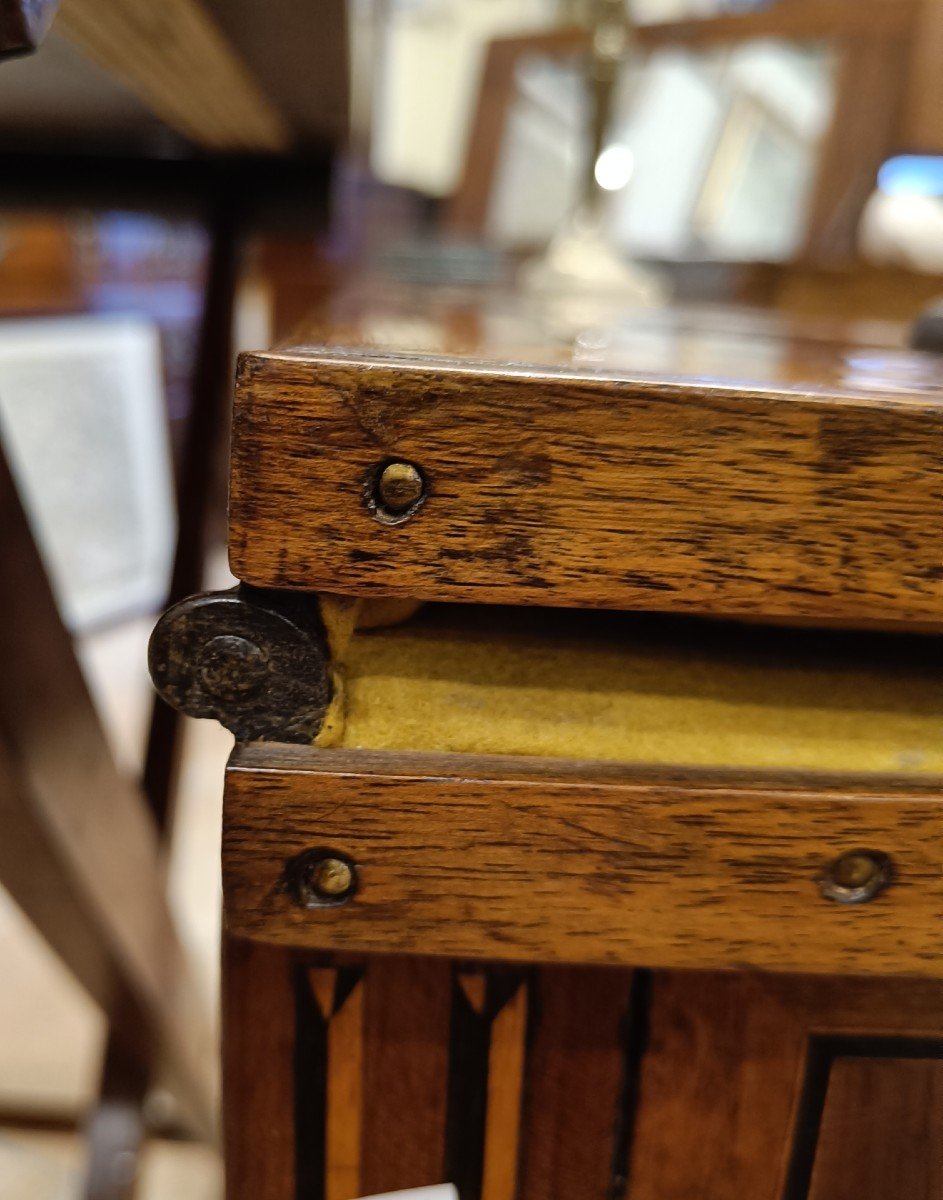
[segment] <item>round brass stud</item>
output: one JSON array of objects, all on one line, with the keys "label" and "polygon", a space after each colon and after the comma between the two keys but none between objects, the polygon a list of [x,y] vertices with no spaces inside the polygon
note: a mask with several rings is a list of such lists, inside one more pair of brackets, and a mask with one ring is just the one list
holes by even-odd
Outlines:
[{"label": "round brass stud", "polygon": [[424,489],[424,481],[419,471],[413,464],[402,461],[393,461],[383,467],[377,480],[376,493],[378,503],[392,514],[402,514],[415,505],[422,497]]},{"label": "round brass stud", "polygon": [[854,850],[841,855],[832,862],[818,880],[820,891],[824,898],[843,904],[858,904],[870,901],[892,881],[892,870],[890,857],[883,852],[867,850]]},{"label": "round brass stud", "polygon": [[288,865],[287,873],[290,889],[299,903],[310,908],[333,906],[343,904],[355,893],[357,886],[357,870],[355,865],[346,855],[330,850],[313,850],[305,853]]},{"label": "round brass stud", "polygon": [[350,891],[354,880],[354,872],[351,864],[341,859],[329,857],[319,860],[310,871],[310,885],[317,895],[326,899],[336,899]]}]

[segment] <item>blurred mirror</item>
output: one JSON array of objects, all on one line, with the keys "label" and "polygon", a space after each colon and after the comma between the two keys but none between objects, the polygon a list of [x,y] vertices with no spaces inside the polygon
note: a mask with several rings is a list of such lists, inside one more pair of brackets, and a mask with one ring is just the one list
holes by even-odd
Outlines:
[{"label": "blurred mirror", "polygon": [[361,140],[376,178],[443,201],[445,227],[504,249],[527,252],[547,243],[578,205],[591,167],[604,193],[604,222],[610,243],[621,252],[642,258],[782,261],[795,256],[803,244],[810,202],[835,107],[839,48],[833,42],[733,35],[730,40],[690,38],[690,23],[734,22],[742,13],[774,6],[733,0],[636,0],[625,7],[627,35],[601,153],[593,151],[593,94],[589,63],[591,31],[599,28],[600,0],[393,0],[383,5],[354,0],[351,13]]},{"label": "blurred mirror", "polygon": [[[636,52],[623,69],[606,145],[595,164],[596,181],[606,191],[605,216],[611,239],[623,250],[636,256],[669,259],[707,258],[776,261],[791,258],[801,246],[810,192],[833,108],[834,60],[827,45],[757,40],[714,50],[661,49],[643,57]],[[588,166],[588,98],[584,67],[578,55],[563,59],[536,54],[524,57],[516,67],[513,99],[509,107],[483,228],[487,237],[505,247],[528,247],[548,239],[575,202]]]}]

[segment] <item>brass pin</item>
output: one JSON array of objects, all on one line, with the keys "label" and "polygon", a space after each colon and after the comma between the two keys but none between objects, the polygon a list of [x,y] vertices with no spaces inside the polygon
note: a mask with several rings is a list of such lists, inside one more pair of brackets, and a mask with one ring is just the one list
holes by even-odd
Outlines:
[{"label": "brass pin", "polygon": [[418,502],[423,495],[424,485],[423,479],[418,469],[408,462],[396,461],[388,464],[384,467],[377,481],[377,499],[389,511],[396,514],[404,512]]},{"label": "brass pin", "polygon": [[818,881],[822,896],[839,903],[850,904],[864,903],[871,900],[890,883],[892,878],[891,861],[887,855],[879,851],[854,850],[841,855],[830,864]]},{"label": "brass pin", "polygon": [[346,895],[352,890],[354,882],[354,869],[351,864],[342,859],[334,857],[324,857],[315,862],[309,870],[309,885],[317,897],[330,900],[336,900]]}]

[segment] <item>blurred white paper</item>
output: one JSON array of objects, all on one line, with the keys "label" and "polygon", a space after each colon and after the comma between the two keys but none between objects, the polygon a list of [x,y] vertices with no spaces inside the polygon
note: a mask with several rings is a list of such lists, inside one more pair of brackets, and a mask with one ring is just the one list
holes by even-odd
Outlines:
[{"label": "blurred white paper", "polygon": [[154,609],[164,601],[175,537],[172,477],[157,328],[139,317],[79,317],[0,321],[0,436],[65,622],[78,631],[127,614]]},{"label": "blurred white paper", "polygon": [[459,1200],[457,1189],[451,1184],[440,1184],[365,1197],[361,1200]]}]

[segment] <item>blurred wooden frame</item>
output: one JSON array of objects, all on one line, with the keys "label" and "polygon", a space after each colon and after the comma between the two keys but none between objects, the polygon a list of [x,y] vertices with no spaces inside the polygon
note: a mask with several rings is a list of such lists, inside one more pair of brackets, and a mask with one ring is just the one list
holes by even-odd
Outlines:
[{"label": "blurred wooden frame", "polygon": [[[137,785],[118,771],[57,608],[0,444],[0,579],[0,643],[5,669],[0,696],[0,880],[41,935],[106,1014],[108,1029],[98,1101],[86,1114],[4,1110],[0,1124],[30,1128],[83,1126],[88,1153],[82,1194],[100,1200],[129,1200],[136,1172],[115,1172],[114,1162],[136,1163],[146,1136],[192,1136],[213,1145],[218,1135],[214,1021],[167,902],[165,864],[181,741],[178,715],[154,698],[143,777]],[[179,533],[169,594],[179,596],[200,587],[208,533],[221,502],[221,477],[206,465],[223,443],[230,389],[231,335],[240,225],[233,197],[245,198],[223,167],[188,181],[188,190],[205,210],[209,240],[201,318],[191,377],[191,410],[186,420],[177,477],[178,509],[189,514]],[[46,218],[29,226],[33,235],[21,266],[53,269],[38,289],[5,297],[18,310],[24,305],[75,307],[81,300],[54,222]],[[154,1080],[164,1083],[179,1102],[171,1117],[145,1121],[144,1100]],[[171,190],[157,171],[149,190],[159,211]],[[62,203],[54,191],[53,212]],[[122,180],[133,179],[133,163]]]},{"label": "blurred wooden frame", "polygon": [[167,900],[159,831],[141,793],[116,767],[68,634],[61,621],[6,460],[0,450],[0,576],[0,650],[4,666],[0,700],[0,881],[41,935],[106,1014],[110,1028],[127,1059],[163,1068],[192,1129],[209,1141],[214,1135],[213,1035],[209,1011],[183,947]]},{"label": "blurred wooden frame", "polygon": [[0,58],[29,53],[37,49],[52,22],[60,0],[0,0]]},{"label": "blurred wooden frame", "polygon": [[[808,212],[805,244],[800,257],[809,262],[830,262],[853,258],[857,223],[881,163],[896,152],[943,153],[943,0],[780,0],[775,5],[754,12],[639,26],[635,32],[636,44],[647,50],[670,46],[707,47],[765,38],[832,42],[837,52],[836,100],[832,124],[821,146],[820,165]],[[445,223],[451,233],[478,236],[484,229],[506,123],[515,92],[515,72],[519,61],[529,54],[563,57],[588,49],[588,34],[583,28],[569,27],[542,34],[494,40],[488,47],[462,180],[448,205]]]},{"label": "blurred wooden frame", "polygon": [[157,7],[146,0],[21,0],[0,0],[0,59],[36,51],[55,19],[55,31],[76,45],[80,51],[131,90],[158,118],[205,149],[234,153],[279,153],[291,150],[294,136],[277,104],[265,93],[246,65],[238,48],[226,37],[200,0],[165,0]]}]

